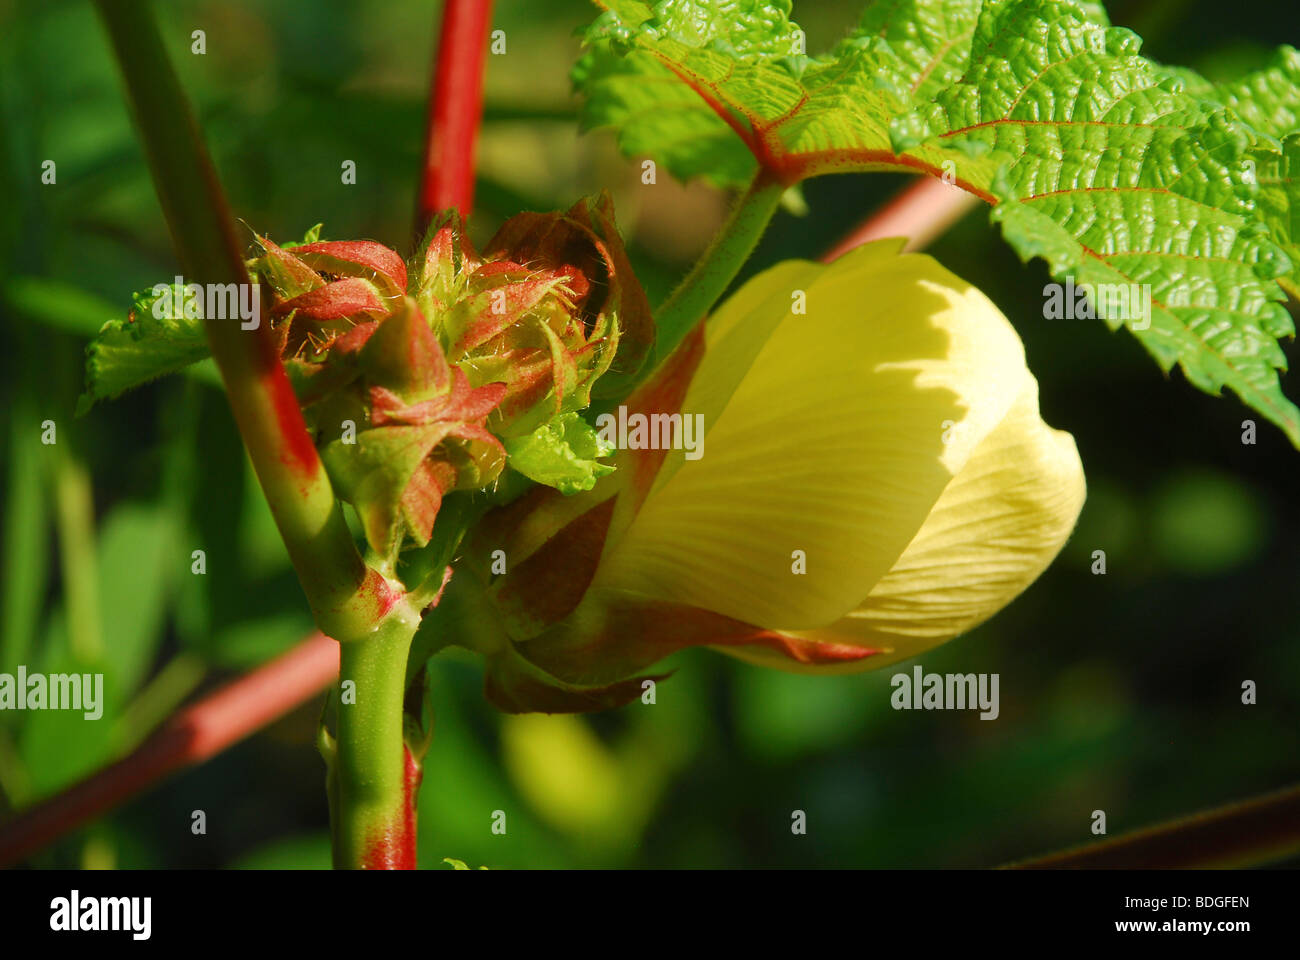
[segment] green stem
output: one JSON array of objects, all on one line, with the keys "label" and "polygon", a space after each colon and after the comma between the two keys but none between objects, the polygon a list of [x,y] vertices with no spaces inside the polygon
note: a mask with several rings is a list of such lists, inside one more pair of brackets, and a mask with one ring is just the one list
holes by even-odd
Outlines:
[{"label": "green stem", "polygon": [[[247,331],[234,319],[205,318],[205,330],[243,440],[292,561],[322,632],[341,640],[367,633],[395,599],[381,576],[365,567],[352,539],[277,352],[264,301],[261,323]],[[140,0],[96,0],[120,67],[156,189],[184,275],[193,282],[221,284],[250,282],[230,212],[196,122],[166,52],[149,4]]]},{"label": "green stem", "polygon": [[405,605],[369,638],[341,645],[340,684],[337,694],[337,729],[332,744],[329,774],[334,838],[334,867],[360,869],[415,869],[415,795],[419,784],[420,760],[406,745],[404,704],[407,660],[411,642],[419,622],[418,614]]},{"label": "green stem", "polygon": [[[348,529],[281,362],[269,324],[270,312],[264,297],[262,315],[267,321],[245,330],[237,320],[205,318],[205,329],[237,424],[279,530],[321,630],[341,643],[344,682],[351,684],[340,698],[338,735],[330,771],[338,864],[347,866],[414,867],[414,775],[401,733],[406,655],[419,618],[399,586],[364,564]],[[96,0],[124,79],[154,183],[182,269],[189,280],[202,283],[246,284],[250,281],[223,192],[192,113],[171,65],[149,5],[141,0]]]},{"label": "green stem", "polygon": [[754,249],[777,207],[786,187],[760,171],[733,209],[727,221],[690,272],[667,300],[657,309],[655,317],[657,330],[656,355],[659,359],[667,357],[694,325],[706,315],[730,285]]}]

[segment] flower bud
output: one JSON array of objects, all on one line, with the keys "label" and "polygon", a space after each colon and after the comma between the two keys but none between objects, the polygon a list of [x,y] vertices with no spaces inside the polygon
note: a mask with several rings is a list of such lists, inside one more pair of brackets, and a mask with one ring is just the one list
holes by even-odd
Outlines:
[{"label": "flower bud", "polygon": [[[573,498],[539,488],[485,516],[467,547],[455,604],[472,611],[458,640],[486,656],[485,690],[492,703],[509,712],[600,710],[638,696],[653,664],[686,646],[707,645],[757,664],[811,672],[873,669],[905,659],[978,625],[1023,591],[1055,556],[1071,531],[1084,499],[1084,477],[1072,437],[1046,426],[1038,411],[1037,387],[1013,327],[983,294],[922,255],[897,255],[901,240],[866,245],[828,266],[798,261],[782,263],[747,282],[624,402],[630,413],[703,417],[706,455],[692,460],[683,449],[618,451],[615,472]],[[809,314],[788,311],[790,289],[807,290]],[[490,552],[504,551],[506,572],[491,571]]]},{"label": "flower bud", "polygon": [[649,309],[621,245],[608,196],[578,202],[566,213],[527,213],[508,219],[480,257],[454,213],[435,225],[410,274],[399,254],[373,241],[316,241],[283,248],[261,237],[262,255],[250,262],[250,271],[271,289],[273,322],[282,354],[337,494],[356,508],[371,549],[389,566],[404,546],[427,546],[443,499],[450,492],[490,489],[510,460],[524,476],[566,491],[586,489],[611,468],[596,461],[608,451],[576,413],[589,405],[598,380],[607,392],[626,391],[654,340]]},{"label": "flower bud", "polygon": [[479,258],[454,217],[434,227],[415,288],[415,299],[431,317],[449,361],[466,371],[472,385],[501,382],[506,388],[502,402],[489,421],[489,428],[502,438],[527,436],[557,416],[587,408],[598,378],[606,393],[627,387],[645,359],[654,338],[647,298],[633,276],[614,223],[609,196],[580,201],[566,213],[524,213],[507,220]]}]

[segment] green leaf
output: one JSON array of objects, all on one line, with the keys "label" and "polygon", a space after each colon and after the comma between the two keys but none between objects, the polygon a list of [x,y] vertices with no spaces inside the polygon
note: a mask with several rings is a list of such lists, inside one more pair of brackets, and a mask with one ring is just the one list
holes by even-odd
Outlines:
[{"label": "green leaf", "polygon": [[699,176],[720,187],[735,186],[749,182],[758,166],[748,147],[723,120],[688,86],[678,81],[671,71],[647,53],[635,52],[623,57],[606,50],[590,50],[577,62],[571,77],[575,87],[584,91],[587,96],[579,125],[583,131],[607,127],[618,128],[618,146],[627,157],[649,156],[683,182]]},{"label": "green leaf", "polygon": [[[889,169],[926,169],[891,150],[890,120],[958,81],[967,67],[982,0],[879,0],[868,5],[858,26],[831,51],[811,57],[804,52],[804,33],[789,17],[789,0],[742,0],[724,5],[675,0],[650,6],[633,0],[615,0],[584,34],[589,47],[573,71],[572,80],[584,97],[583,128],[617,127],[620,146],[627,155],[650,155],[681,180],[700,175],[723,187],[748,183],[759,165],[786,184],[823,173]],[[1093,22],[1107,23],[1099,3],[1082,5]]]},{"label": "green leaf", "polygon": [[721,186],[747,183],[759,163],[790,181],[822,171],[825,162],[846,163],[845,150],[854,152],[858,166],[888,157],[888,120],[904,101],[907,67],[880,38],[858,32],[840,45],[834,54],[813,58],[803,53],[804,33],[789,17],[789,0],[742,0],[724,5],[689,2],[661,3],[652,10],[643,3],[618,0],[585,33],[591,48],[573,72],[574,85],[587,97],[582,118],[583,128],[618,126],[622,150],[630,154],[649,153],[682,180],[700,174]]},{"label": "green leaf", "polygon": [[883,0],[869,4],[853,37],[881,36],[901,62],[907,90],[911,99],[926,101],[961,77],[969,60],[971,43],[982,0]]},{"label": "green leaf", "polygon": [[1270,66],[1235,81],[1217,85],[1205,91],[1203,95],[1233,109],[1242,120],[1258,133],[1280,139],[1288,134],[1300,131],[1300,52],[1289,46],[1283,46],[1278,49]]},{"label": "green leaf", "polygon": [[1257,208],[1258,215],[1268,227],[1272,239],[1281,246],[1290,260],[1293,268],[1287,276],[1277,278],[1279,282],[1293,298],[1300,300],[1300,133],[1292,133],[1284,139],[1280,151],[1264,145],[1251,153],[1256,165],[1256,176],[1260,190]]},{"label": "green leaf", "polygon": [[158,284],[149,291],[133,295],[133,307],[126,318],[112,320],[105,324],[87,348],[87,389],[78,402],[77,415],[85,413],[96,401],[114,398],[128,390],[189,366],[210,356],[202,325],[201,305],[195,298],[185,299],[181,286]]},{"label": "green leaf", "polygon": [[1300,130],[1300,52],[1288,46],[1279,49],[1268,67],[1231,82],[1215,85],[1186,70],[1175,73],[1198,95],[1230,108],[1257,134],[1250,155],[1259,189],[1256,212],[1267,226],[1272,238],[1286,253],[1291,262],[1291,272],[1278,280],[1292,296],[1300,299],[1300,148],[1296,145]]},{"label": "green leaf", "polygon": [[992,218],[1022,258],[1043,257],[1057,279],[1150,293],[1150,316],[1126,315],[1118,298],[1096,298],[1095,311],[1114,328],[1125,322],[1165,371],[1178,364],[1193,385],[1215,395],[1227,386],[1300,445],[1300,411],[1282,394],[1276,373],[1287,365],[1276,339],[1294,334],[1276,279],[1292,267],[1256,212],[1259,193],[1250,159],[1256,134],[1229,112],[1188,93],[1184,83],[1138,55],[1140,40],[1127,29],[1101,27],[1073,4],[1040,0],[986,2],[974,39],[975,55],[963,79],[893,124],[894,147],[933,167],[950,160],[960,177],[995,200]]},{"label": "green leaf", "polygon": [[573,78],[586,99],[585,125],[617,127],[625,151],[650,153],[680,177],[703,175],[722,185],[736,185],[757,168],[785,185],[821,173],[894,169],[934,173],[994,204],[993,219],[1022,258],[1043,257],[1058,279],[1151,295],[1150,317],[1125,314],[1120,296],[1094,297],[1093,308],[1114,328],[1126,323],[1165,371],[1179,365],[1194,386],[1217,395],[1226,386],[1300,445],[1300,412],[1281,392],[1277,374],[1287,366],[1277,340],[1293,333],[1282,286],[1297,290],[1295,144],[1277,145],[1300,116],[1300,55],[1285,47],[1269,69],[1217,89],[1189,70],[1161,67],[1139,56],[1140,39],[1129,30],[1110,27],[1100,4],[1049,0],[887,0],[869,5],[859,26],[828,55],[802,56],[788,3],[742,0],[725,6],[670,0],[655,5],[616,0],[585,34],[590,47]]},{"label": "green leaf", "polygon": [[614,467],[597,461],[614,453],[614,447],[604,441],[594,429],[574,411],[557,417],[525,437],[504,440],[509,465],[528,478],[559,490],[566,495],[592,489],[599,478],[613,472]]}]

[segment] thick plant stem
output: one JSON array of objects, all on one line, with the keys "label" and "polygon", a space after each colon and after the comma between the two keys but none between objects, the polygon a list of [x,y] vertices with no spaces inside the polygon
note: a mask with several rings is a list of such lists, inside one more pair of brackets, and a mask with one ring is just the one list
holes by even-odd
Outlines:
[{"label": "thick plant stem", "polygon": [[[246,330],[237,319],[205,318],[205,330],[243,440],[320,629],[337,639],[362,634],[373,626],[394,601],[384,579],[363,565],[304,422],[269,329],[269,310],[263,309],[260,323]],[[141,0],[98,0],[97,4],[116,54],[157,192],[183,272],[189,281],[224,285],[250,283],[226,201],[195,120],[169,60],[149,5]]]},{"label": "thick plant stem", "polygon": [[777,207],[786,187],[760,171],[733,209],[728,219],[699,260],[673,293],[654,314],[657,329],[656,356],[661,359],[669,355],[689,330],[706,315],[730,285],[754,249]]},{"label": "thick plant stem", "polygon": [[415,802],[420,776],[420,760],[406,744],[404,705],[407,657],[419,619],[405,604],[370,637],[342,644],[336,732],[332,746],[329,777],[335,867],[353,869],[414,869],[416,845]]},{"label": "thick plant stem", "polygon": [[[340,643],[352,690],[340,698],[339,735],[330,775],[336,782],[336,860],[346,866],[414,866],[413,784],[403,744],[402,718],[406,654],[419,619],[399,586],[363,564],[309,433],[267,321],[246,328],[236,319],[208,318],[204,325],[237,424],[286,547],[320,628]],[[192,282],[245,285],[250,282],[222,190],[147,3],[136,0],[97,0],[124,78],[155,185],[185,277]]]}]

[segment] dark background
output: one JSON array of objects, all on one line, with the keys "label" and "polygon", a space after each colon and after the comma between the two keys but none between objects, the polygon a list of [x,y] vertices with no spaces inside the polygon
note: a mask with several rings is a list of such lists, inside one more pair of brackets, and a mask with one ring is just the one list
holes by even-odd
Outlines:
[{"label": "dark background", "polygon": [[[983,289],[1016,324],[1041,387],[1044,419],[1074,434],[1088,475],[1089,498],[1071,543],[1036,585],[986,626],[919,659],[928,672],[999,672],[1002,717],[890,710],[891,671],[830,679],[763,671],[702,650],[676,656],[654,706],[589,717],[501,717],[483,702],[479,664],[447,654],[434,667],[436,730],[421,798],[421,864],[449,856],[489,866],[984,866],[1089,842],[1092,810],[1106,810],[1110,835],[1289,784],[1300,776],[1300,551],[1294,481],[1300,458],[1279,432],[1230,398],[1214,399],[1159,371],[1135,340],[1096,321],[1042,320],[1043,264],[1021,265],[978,209],[930,249],[942,263]],[[311,629],[305,602],[250,474],[221,393],[208,369],[158,383],[72,419],[86,337],[129,305],[129,294],[175,274],[175,262],[99,24],[87,2],[0,3],[0,114],[3,118],[2,264],[3,536],[0,672],[93,663],[110,678],[110,707],[96,724],[58,713],[0,714],[0,811],[33,803],[127,751],[178,704],[288,647]],[[199,113],[235,213],[250,227],[287,241],[322,220],[326,238],[374,238],[408,253],[437,4],[326,2],[156,3],[173,57]],[[507,54],[489,58],[475,236],[521,209],[563,209],[580,195],[608,186],[651,300],[662,299],[725,215],[727,198],[702,185],[642,184],[607,132],[579,136],[567,75],[593,7],[574,2],[498,2],[494,26],[507,32]],[[31,858],[32,866],[325,866],[329,858],[322,764],[313,747],[318,702]],[[1300,8],[1288,2],[1112,2],[1111,19],[1145,36],[1147,55],[1223,78],[1262,65],[1276,44],[1300,41]],[[806,182],[807,216],[779,213],[749,269],[822,251],[904,182],[903,177],[850,175]],[[815,52],[829,47],[856,18],[860,4],[798,2],[793,10]],[[40,422],[58,421],[58,447],[39,445]],[[791,835],[793,809],[807,811],[808,835]],[[189,573],[194,548],[207,551],[207,575]],[[191,30],[206,30],[207,54],[190,54]],[[1242,681],[1258,683],[1258,705],[1241,705]],[[191,835],[191,811],[206,811],[208,834]],[[40,184],[43,160],[57,161],[57,185]],[[1259,421],[1257,444],[1240,442],[1245,418]],[[340,184],[340,163],[356,161],[357,185]],[[489,832],[496,809],[508,814],[506,836]],[[1089,572],[1096,549],[1107,554],[1106,576]]]}]

